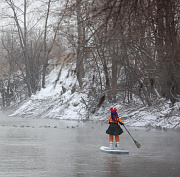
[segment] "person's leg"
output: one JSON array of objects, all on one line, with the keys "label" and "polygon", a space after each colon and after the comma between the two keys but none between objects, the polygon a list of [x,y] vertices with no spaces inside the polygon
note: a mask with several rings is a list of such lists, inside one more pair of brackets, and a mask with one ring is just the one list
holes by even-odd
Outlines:
[{"label": "person's leg", "polygon": [[120,148],[120,142],[119,135],[117,135],[115,136],[116,144],[117,148]]},{"label": "person's leg", "polygon": [[116,142],[120,142],[119,135],[115,135],[115,138]]},{"label": "person's leg", "polygon": [[113,135],[109,135],[109,142],[113,142]]},{"label": "person's leg", "polygon": [[110,147],[108,148],[113,149],[112,147],[113,145],[113,135],[109,135],[109,139]]}]

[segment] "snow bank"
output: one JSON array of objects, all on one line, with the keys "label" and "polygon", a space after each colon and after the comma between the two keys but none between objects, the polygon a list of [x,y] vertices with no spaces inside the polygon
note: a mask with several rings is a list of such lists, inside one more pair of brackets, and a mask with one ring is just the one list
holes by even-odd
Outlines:
[{"label": "snow bank", "polygon": [[175,128],[180,128],[180,102],[175,103],[174,107],[170,108],[169,106],[169,102],[167,101],[161,101],[163,102],[159,105],[156,105],[149,108],[150,107],[144,107],[143,109],[139,109],[138,111],[131,112],[131,114],[125,116],[129,118],[125,121],[129,126],[150,127],[160,128],[164,129],[168,128],[170,129]]},{"label": "snow bank", "polygon": [[[40,90],[37,94],[32,96],[30,99],[11,115],[12,116],[34,117],[43,118],[45,117],[50,118],[64,119],[79,120],[85,119],[88,117],[89,119],[107,121],[110,115],[109,107],[117,107],[119,116],[124,121],[126,125],[133,126],[153,127],[170,128],[180,128],[180,102],[177,102],[173,108],[170,108],[168,101],[164,100],[160,100],[159,103],[154,103],[152,107],[145,107],[142,103],[137,101],[131,104],[120,104],[103,106],[92,115],[87,114],[86,106],[83,101],[88,101],[88,96],[85,92],[81,92],[78,86],[77,79],[75,73],[70,69],[76,66],[72,63],[72,67],[68,66],[63,66],[65,67],[58,66],[52,70],[50,74],[46,78],[46,88]],[[58,75],[61,70],[61,72],[58,79]],[[87,80],[88,83],[88,77]]]},{"label": "snow bank", "polygon": [[180,127],[180,102],[175,103],[174,107],[169,107],[170,103],[166,100],[159,100],[159,102],[155,103],[154,103],[152,107],[144,106],[142,103],[138,102],[130,104],[122,104],[110,105],[110,106],[103,109],[102,108],[98,111],[99,115],[103,115],[107,118],[101,119],[97,116],[96,119],[107,121],[110,115],[110,113],[109,112],[105,112],[105,110],[109,110],[110,107],[117,107],[119,117],[120,117],[127,126],[141,127],[145,127],[147,128],[152,127],[160,129],[179,129]]},{"label": "snow bank", "polygon": [[[46,77],[46,83],[47,85],[45,89],[41,89],[37,94],[32,96],[30,99],[11,115],[12,116],[34,117],[42,117],[65,119],[85,119],[86,117],[86,111],[85,106],[82,102],[82,99],[88,99],[86,98],[86,94],[78,92],[74,92],[72,91],[74,87],[76,87],[77,83],[77,79],[75,74],[69,70],[69,66],[64,66],[62,69],[59,65],[56,68],[52,70],[50,74]],[[59,79],[58,77],[59,71],[60,72],[61,72]],[[58,80],[56,83],[57,78]]]}]

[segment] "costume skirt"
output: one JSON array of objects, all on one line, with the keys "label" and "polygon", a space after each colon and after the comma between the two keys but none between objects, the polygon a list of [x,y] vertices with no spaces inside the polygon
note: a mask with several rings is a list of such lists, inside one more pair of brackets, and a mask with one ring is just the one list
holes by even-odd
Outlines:
[{"label": "costume skirt", "polygon": [[106,131],[107,134],[114,135],[119,135],[123,133],[123,131],[119,125],[117,124],[119,123],[111,123],[107,130]]}]

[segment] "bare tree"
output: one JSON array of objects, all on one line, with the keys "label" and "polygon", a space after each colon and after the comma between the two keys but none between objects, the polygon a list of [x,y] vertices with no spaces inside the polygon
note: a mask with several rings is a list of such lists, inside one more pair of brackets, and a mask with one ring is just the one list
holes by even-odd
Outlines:
[{"label": "bare tree", "polygon": [[[179,26],[179,19],[178,12],[179,8],[178,1],[164,1],[158,0],[146,1],[142,0],[138,1],[128,1],[115,0],[111,1],[90,1],[91,7],[88,12],[86,11],[84,22],[85,26],[90,29],[89,38],[92,44],[96,46],[95,48],[91,47],[91,52],[93,52],[95,59],[98,55],[100,61],[102,62],[103,69],[105,76],[106,90],[113,89],[126,90],[128,100],[132,99],[132,94],[138,94],[138,96],[150,106],[152,105],[151,100],[164,92],[166,98],[170,98],[171,102],[174,103],[177,97],[177,93],[179,93],[179,89],[178,85],[179,81],[177,76],[179,72],[179,66],[177,61],[179,56]],[[118,75],[117,68],[119,67],[123,71],[126,79],[125,80],[117,81]],[[117,92],[112,92],[114,97]],[[109,64],[111,64],[111,68],[109,68]]]},{"label": "bare tree", "polygon": [[51,0],[48,1],[47,13],[46,15],[44,29],[45,29],[44,32],[44,40],[43,45],[44,43],[44,48],[43,63],[42,78],[42,88],[45,88],[45,80],[46,70],[48,63],[49,52],[47,50],[47,33],[49,14],[50,12]]},{"label": "bare tree", "polygon": [[85,42],[84,25],[82,18],[82,12],[81,14],[82,8],[81,9],[82,4],[82,0],[76,0],[77,10],[76,9],[77,15],[77,30],[78,34],[77,49],[77,54],[76,67],[77,77],[80,87],[82,87],[83,83],[82,79],[84,76],[84,67],[83,63],[84,51],[83,53],[85,43],[83,42]]},{"label": "bare tree", "polygon": [[[33,12],[32,11],[28,9],[31,4],[31,2],[26,0],[23,1],[23,4],[15,4],[15,2],[9,0],[5,0],[4,3],[8,9],[7,14],[4,14],[4,18],[6,18],[10,21],[6,28],[4,28],[4,34],[2,38],[3,45],[5,50],[7,51],[7,55],[9,55],[14,63],[19,67],[19,69],[22,73],[23,78],[28,90],[28,94],[30,98],[31,94],[36,92],[39,87],[40,75],[41,53],[41,47],[40,42],[42,45],[41,33],[37,34],[38,32],[35,27],[39,20],[39,18],[36,23],[35,21],[31,24],[32,19],[34,20]],[[11,41],[10,46],[7,42],[6,36],[7,36],[9,32],[13,32],[12,33]],[[8,29],[12,29],[12,24],[14,29],[10,31]],[[8,13],[9,10],[9,15]]]}]

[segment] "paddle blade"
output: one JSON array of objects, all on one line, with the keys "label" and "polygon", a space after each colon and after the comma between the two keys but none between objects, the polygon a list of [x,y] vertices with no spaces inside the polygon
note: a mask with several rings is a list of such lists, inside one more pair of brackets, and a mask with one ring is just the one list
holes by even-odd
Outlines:
[{"label": "paddle blade", "polygon": [[136,141],[134,141],[137,147],[140,148],[142,146]]}]

